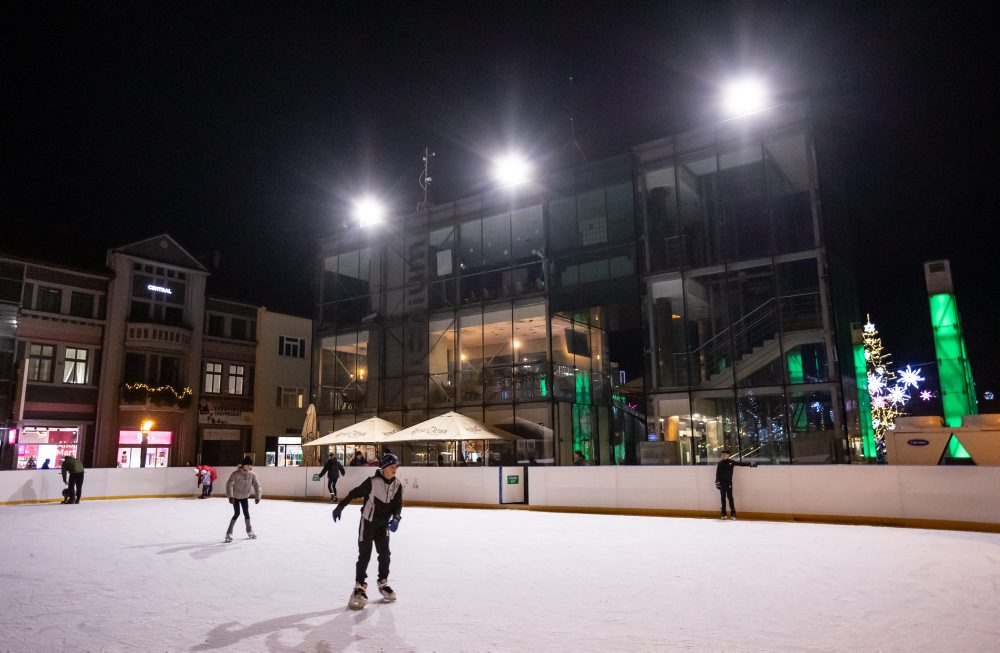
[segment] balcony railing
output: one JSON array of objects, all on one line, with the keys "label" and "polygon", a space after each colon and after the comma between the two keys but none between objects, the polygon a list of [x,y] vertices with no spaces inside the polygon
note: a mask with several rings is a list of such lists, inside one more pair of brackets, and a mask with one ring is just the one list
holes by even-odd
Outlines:
[{"label": "balcony railing", "polygon": [[126,327],[126,346],[141,346],[163,348],[179,350],[186,350],[190,348],[191,338],[191,329],[185,327],[150,323],[127,322]]}]

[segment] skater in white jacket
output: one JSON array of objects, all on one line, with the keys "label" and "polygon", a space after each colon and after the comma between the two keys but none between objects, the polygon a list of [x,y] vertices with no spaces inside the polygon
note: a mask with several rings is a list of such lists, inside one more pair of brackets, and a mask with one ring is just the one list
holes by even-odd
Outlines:
[{"label": "skater in white jacket", "polygon": [[248,499],[254,495],[255,505],[260,502],[262,495],[262,489],[260,484],[252,470],[253,462],[250,456],[245,456],[240,465],[229,477],[226,487],[226,493],[230,503],[234,506],[234,513],[226,533],[225,542],[231,542],[233,530],[237,519],[240,514],[241,506],[244,516],[247,535],[249,539],[257,539],[252,529],[248,506]]}]

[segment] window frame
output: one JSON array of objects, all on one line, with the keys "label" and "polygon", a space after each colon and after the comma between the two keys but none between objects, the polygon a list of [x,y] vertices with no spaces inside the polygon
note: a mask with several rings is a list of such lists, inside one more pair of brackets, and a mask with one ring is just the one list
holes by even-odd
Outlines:
[{"label": "window frame", "polygon": [[[62,380],[63,384],[84,385],[88,384],[89,361],[89,350],[81,347],[71,347],[67,346],[64,351],[63,361],[64,365],[63,369]],[[82,352],[82,357],[71,357],[71,352],[77,353]],[[81,380],[71,380],[71,374],[74,377]],[[79,372],[82,367],[82,375]]]},{"label": "window frame", "polygon": [[209,361],[205,361],[203,368],[203,384],[204,392],[208,394],[221,394],[223,371],[223,365],[221,362]]},{"label": "window frame", "polygon": [[[52,344],[42,343],[29,343],[28,348],[28,359],[27,380],[31,382],[52,383],[54,379],[55,364],[56,356],[56,346]],[[41,371],[46,368],[40,363],[48,361],[47,378],[42,378]],[[45,349],[51,350],[51,354],[47,356],[44,352]],[[37,346],[39,353],[32,352]]]}]

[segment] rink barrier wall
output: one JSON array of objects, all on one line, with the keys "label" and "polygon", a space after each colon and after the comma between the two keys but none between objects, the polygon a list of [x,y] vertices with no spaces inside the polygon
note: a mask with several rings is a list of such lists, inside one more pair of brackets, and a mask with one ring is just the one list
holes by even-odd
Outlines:
[{"label": "rink barrier wall", "polygon": [[[802,465],[736,468],[734,481],[736,505],[740,518],[751,519],[881,525],[1000,532],[1000,467]],[[527,467],[527,505],[499,505],[499,467],[400,467],[406,505],[466,508],[517,508],[546,511],[690,517],[718,517],[720,496],[714,485],[714,467],[678,466],[586,467]],[[151,469],[94,468],[85,472],[82,500],[199,496],[193,468],[176,467]],[[64,487],[59,470],[0,471],[0,505],[59,502]],[[266,499],[329,500],[325,479],[312,481],[320,467],[258,467],[254,470],[260,480]],[[348,467],[336,487],[341,497],[375,471],[373,467]],[[234,467],[217,467],[219,478],[213,486],[213,497],[225,497],[225,483]]]}]

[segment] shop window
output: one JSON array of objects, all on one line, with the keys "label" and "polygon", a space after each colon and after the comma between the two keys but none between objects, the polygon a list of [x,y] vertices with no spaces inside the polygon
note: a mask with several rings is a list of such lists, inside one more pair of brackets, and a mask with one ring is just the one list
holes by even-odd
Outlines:
[{"label": "shop window", "polygon": [[92,318],[94,310],[94,295],[87,293],[71,292],[69,314],[77,317]]},{"label": "shop window", "polygon": [[63,383],[72,384],[83,384],[87,383],[88,350],[84,349],[67,347],[65,351],[65,357],[63,373]]},{"label": "shop window", "polygon": [[229,394],[239,395],[243,395],[244,391],[245,371],[245,367],[242,365],[229,365],[228,386],[228,390]]},{"label": "shop window", "polygon": [[28,381],[52,382],[55,358],[55,347],[51,345],[31,344],[29,350],[28,373]]},{"label": "shop window", "polygon": [[55,313],[61,313],[62,291],[55,288],[43,287],[39,287],[37,294],[35,306],[35,310],[46,312]]},{"label": "shop window", "polygon": [[305,340],[302,338],[298,338],[286,336],[279,336],[279,347],[278,352],[279,356],[299,358],[305,358]]},{"label": "shop window", "polygon": [[222,363],[205,362],[204,392],[209,393],[220,393],[222,380]]}]

